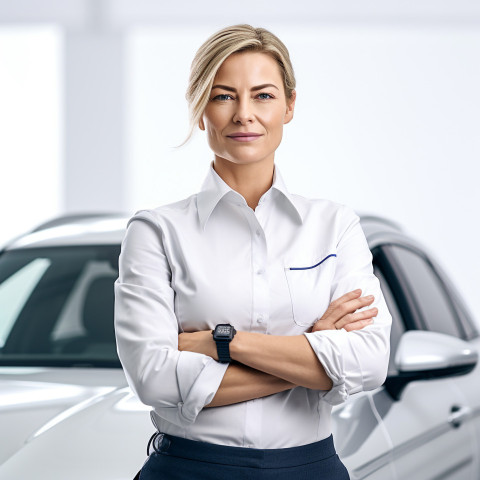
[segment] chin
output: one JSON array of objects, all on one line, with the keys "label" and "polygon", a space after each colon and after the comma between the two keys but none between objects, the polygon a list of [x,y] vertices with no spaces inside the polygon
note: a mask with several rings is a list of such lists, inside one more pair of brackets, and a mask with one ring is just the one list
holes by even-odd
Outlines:
[{"label": "chin", "polygon": [[215,155],[218,157],[236,164],[248,164],[260,162],[267,160],[269,157],[270,159],[272,155],[271,151],[265,154],[261,153],[260,154],[253,152],[249,154],[245,154],[245,151],[244,154],[238,155]]},{"label": "chin", "polygon": [[259,163],[263,161],[267,161],[265,157],[260,158],[256,157],[254,158],[239,158],[229,159],[227,160],[231,162],[240,165],[245,165],[250,164]]}]

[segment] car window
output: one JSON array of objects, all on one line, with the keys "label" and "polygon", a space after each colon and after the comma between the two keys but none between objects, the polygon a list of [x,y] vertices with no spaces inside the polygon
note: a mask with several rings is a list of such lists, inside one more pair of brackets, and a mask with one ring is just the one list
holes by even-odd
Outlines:
[{"label": "car window", "polygon": [[[58,344],[63,341],[81,336],[88,335],[88,330],[87,328],[89,320],[85,317],[85,309],[88,308],[87,302],[96,302],[95,308],[102,309],[103,298],[89,300],[88,295],[89,290],[96,287],[102,288],[99,284],[99,279],[106,278],[106,289],[109,289],[108,281],[113,283],[118,275],[107,260],[95,259],[90,259],[85,262],[59,315],[51,334],[51,339]],[[105,292],[110,300],[112,296]],[[94,311],[88,315],[95,315]]]},{"label": "car window", "polygon": [[12,328],[23,306],[47,269],[51,263],[47,258],[36,258],[21,266],[0,285],[0,303],[1,309],[0,334],[0,349],[5,343],[6,337]]},{"label": "car window", "polygon": [[406,285],[424,324],[425,328],[432,331],[443,333],[460,337],[461,333],[459,329],[455,312],[448,294],[443,285],[440,279],[424,255],[412,249],[397,245],[392,245],[387,247],[407,280]]},{"label": "car window", "polygon": [[394,362],[395,355],[401,336],[405,330],[405,326],[391,289],[384,276],[377,265],[374,265],[374,274],[376,275],[380,282],[381,289],[390,313],[392,317],[392,325],[390,337],[390,357],[388,369],[388,376],[395,375],[399,372],[396,370]]},{"label": "car window", "polygon": [[0,256],[0,365],[119,366],[114,333],[114,282],[118,276],[118,258],[121,246],[91,246],[36,248],[7,251]]}]

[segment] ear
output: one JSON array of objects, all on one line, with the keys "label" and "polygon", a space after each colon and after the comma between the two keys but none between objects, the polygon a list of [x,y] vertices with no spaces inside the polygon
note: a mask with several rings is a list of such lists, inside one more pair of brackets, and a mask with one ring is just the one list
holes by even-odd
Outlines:
[{"label": "ear", "polygon": [[293,117],[296,98],[296,92],[294,89],[292,92],[291,98],[287,100],[286,113],[284,119],[284,124],[286,124],[290,122],[291,121]]},{"label": "ear", "polygon": [[200,130],[204,131],[205,129],[205,127],[203,119],[203,115],[202,115],[199,120],[199,125],[198,123]]}]

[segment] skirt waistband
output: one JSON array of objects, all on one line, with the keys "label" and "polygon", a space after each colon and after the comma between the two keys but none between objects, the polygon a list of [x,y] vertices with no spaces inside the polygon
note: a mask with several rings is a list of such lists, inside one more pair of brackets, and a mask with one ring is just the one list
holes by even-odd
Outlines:
[{"label": "skirt waistband", "polygon": [[261,449],[229,446],[196,441],[162,433],[153,442],[154,450],[158,453],[194,460],[227,465],[246,466],[261,468],[278,468],[298,466],[323,460],[336,454],[332,435],[319,441],[301,446],[273,449]]}]

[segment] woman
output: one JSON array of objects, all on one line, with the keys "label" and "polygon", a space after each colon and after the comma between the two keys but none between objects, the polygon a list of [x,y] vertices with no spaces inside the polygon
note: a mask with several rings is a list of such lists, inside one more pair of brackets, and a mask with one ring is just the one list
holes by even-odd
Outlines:
[{"label": "woman", "polygon": [[217,32],[200,47],[193,61],[187,97],[191,114],[191,134],[196,125],[205,132],[214,157],[200,192],[184,200],[149,210],[139,210],[129,221],[119,260],[119,277],[115,283],[115,325],[119,355],[130,385],[142,402],[153,407],[151,415],[158,432],[153,442],[154,449],[141,470],[140,479],[289,479],[348,480],[348,472],[335,453],[330,424],[331,406],[343,402],[350,394],[379,387],[385,379],[389,354],[390,316],[372,268],[372,257],[356,214],[348,207],[323,199],[309,199],[289,193],[273,158],[281,141],[284,125],[292,120],[296,96],[294,75],[287,49],[279,39],[265,29],[238,24]]}]

